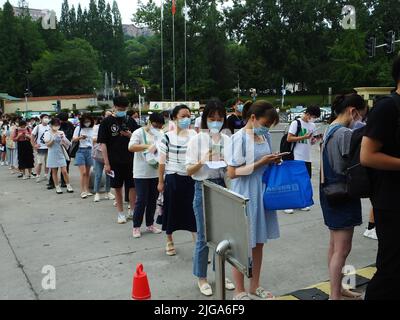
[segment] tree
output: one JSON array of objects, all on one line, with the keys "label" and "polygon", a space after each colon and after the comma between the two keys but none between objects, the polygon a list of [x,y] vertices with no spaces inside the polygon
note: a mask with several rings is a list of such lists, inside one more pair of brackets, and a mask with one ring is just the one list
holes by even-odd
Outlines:
[{"label": "tree", "polygon": [[85,94],[93,92],[93,87],[99,87],[101,77],[98,65],[98,54],[88,42],[82,39],[73,39],[65,42],[64,46],[59,51],[53,52],[46,51],[39,60],[33,63],[32,80],[36,89],[40,94],[47,95],[72,94]]},{"label": "tree", "polygon": [[70,17],[69,12],[69,7],[68,0],[64,0],[61,11],[61,17],[59,27],[62,33],[68,38],[70,38],[70,25],[69,21]]},{"label": "tree", "polygon": [[18,37],[14,36],[18,34],[18,30],[17,19],[15,18],[12,5],[8,1],[4,4],[0,22],[0,75],[1,73],[0,82],[0,88],[12,95],[21,95],[22,93],[25,73],[21,73],[21,69],[19,67],[21,63]]}]

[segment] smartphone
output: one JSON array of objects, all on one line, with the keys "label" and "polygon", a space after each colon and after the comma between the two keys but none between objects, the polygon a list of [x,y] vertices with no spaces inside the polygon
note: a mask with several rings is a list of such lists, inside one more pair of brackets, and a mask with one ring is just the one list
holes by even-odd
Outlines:
[{"label": "smartphone", "polygon": [[115,173],[112,169],[112,171],[109,171],[111,172],[106,174],[112,178],[115,178]]},{"label": "smartphone", "polygon": [[291,152],[284,152],[282,153],[278,153],[277,156],[279,157],[283,157],[291,154]]}]

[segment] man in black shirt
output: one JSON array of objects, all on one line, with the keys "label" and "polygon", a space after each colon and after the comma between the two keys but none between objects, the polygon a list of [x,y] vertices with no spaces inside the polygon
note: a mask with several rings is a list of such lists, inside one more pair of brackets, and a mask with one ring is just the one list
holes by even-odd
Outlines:
[{"label": "man in black shirt", "polygon": [[231,134],[233,134],[238,130],[242,129],[245,125],[245,123],[243,119],[242,114],[244,106],[243,102],[239,99],[234,106],[235,113],[230,116],[227,120],[227,127],[231,132]]},{"label": "man in black shirt", "polygon": [[139,128],[136,122],[132,119],[127,119],[126,110],[129,104],[127,97],[115,97],[114,104],[115,111],[114,116],[107,117],[101,124],[99,128],[97,143],[101,143],[105,166],[104,169],[106,173],[111,176],[111,187],[115,189],[118,214],[118,223],[122,224],[128,222],[123,211],[123,197],[122,186],[129,190],[130,209],[134,209],[136,197],[133,175],[133,153],[129,152],[128,147],[131,136],[134,131]]},{"label": "man in black shirt", "polygon": [[400,299],[400,235],[397,230],[400,223],[400,206],[399,202],[400,194],[400,56],[393,63],[393,77],[397,85],[397,91],[390,97],[386,97],[378,101],[369,116],[365,136],[362,143],[361,154],[361,165],[374,169],[371,175],[373,186],[373,194],[371,200],[373,205],[378,239],[379,243],[377,258],[377,272],[367,288],[366,300],[383,300]]}]

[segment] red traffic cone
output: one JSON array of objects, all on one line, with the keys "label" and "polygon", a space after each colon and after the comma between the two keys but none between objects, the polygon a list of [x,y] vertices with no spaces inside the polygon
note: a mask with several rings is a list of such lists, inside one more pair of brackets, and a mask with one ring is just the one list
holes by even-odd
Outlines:
[{"label": "red traffic cone", "polygon": [[143,270],[143,265],[138,263],[137,267],[136,272],[134,275],[133,282],[132,295],[132,299],[137,300],[146,300],[151,298],[151,294],[148,280],[147,275]]}]

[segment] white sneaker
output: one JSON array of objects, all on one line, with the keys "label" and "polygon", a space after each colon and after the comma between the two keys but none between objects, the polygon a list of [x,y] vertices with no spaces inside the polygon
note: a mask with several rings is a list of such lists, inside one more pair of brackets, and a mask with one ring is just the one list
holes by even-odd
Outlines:
[{"label": "white sneaker", "polygon": [[98,193],[96,193],[94,198],[94,202],[100,202],[100,194]]},{"label": "white sneaker", "polygon": [[123,224],[127,223],[127,219],[126,219],[125,215],[120,213],[119,215],[118,213],[118,224]]},{"label": "white sneaker", "polygon": [[212,296],[213,294],[213,292],[211,287],[209,283],[204,283],[202,286],[199,281],[198,284],[198,286],[200,290],[201,293],[206,296]]},{"label": "white sneaker", "polygon": [[106,193],[105,198],[107,200],[115,200],[115,198],[114,193],[113,195],[110,191],[109,193]]},{"label": "white sneaker", "polygon": [[81,194],[81,198],[84,199],[86,199],[88,196],[86,192],[82,192]]},{"label": "white sneaker", "polygon": [[162,233],[162,230],[159,229],[153,225],[148,227],[147,226],[146,231],[154,234],[158,234]]},{"label": "white sneaker", "polygon": [[367,229],[364,233],[364,237],[366,237],[374,240],[378,240],[377,233],[376,235],[376,230],[375,228],[370,230]]},{"label": "white sneaker", "polygon": [[309,207],[304,207],[306,208],[302,208],[301,211],[307,211],[307,212],[311,210],[311,208]]},{"label": "white sneaker", "polygon": [[39,182],[43,181],[42,177],[40,176],[39,175],[36,179],[36,183],[41,183]]},{"label": "white sneaker", "polygon": [[67,192],[69,193],[73,193],[74,191],[71,185],[69,184],[67,184]]},{"label": "white sneaker", "polygon": [[2,161],[1,163],[0,161],[0,165],[3,166],[6,164]]},{"label": "white sneaker", "polygon": [[24,175],[22,178],[22,180],[26,180],[30,179],[30,176],[28,176]]},{"label": "white sneaker", "polygon": [[55,190],[56,188],[56,193],[59,194],[63,194],[63,192],[60,186],[56,186]]},{"label": "white sneaker", "polygon": [[291,209],[284,210],[284,213],[289,214],[293,214],[294,212],[294,210],[292,209]]},{"label": "white sneaker", "polygon": [[87,196],[90,197],[94,195],[90,192],[86,192]]},{"label": "white sneaker", "polygon": [[128,220],[133,220],[133,212],[129,210],[128,212],[127,219]]},{"label": "white sneaker", "polygon": [[141,236],[140,228],[133,228],[133,237],[136,238],[140,238]]}]

